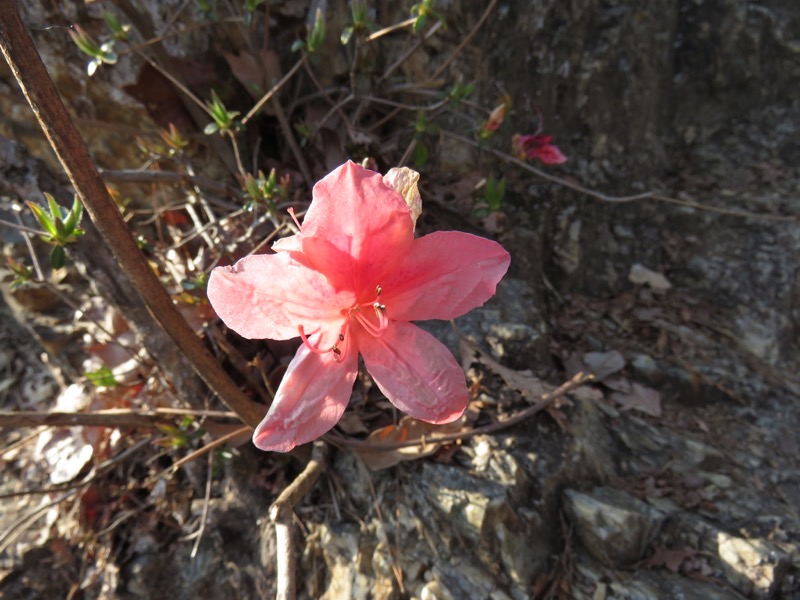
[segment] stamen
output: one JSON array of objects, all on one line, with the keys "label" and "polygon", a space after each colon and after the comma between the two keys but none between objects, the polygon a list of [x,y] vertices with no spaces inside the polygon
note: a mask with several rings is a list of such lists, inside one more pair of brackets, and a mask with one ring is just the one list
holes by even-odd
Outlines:
[{"label": "stamen", "polygon": [[385,305],[381,304],[380,305],[376,302],[374,306],[377,317],[379,322],[378,327],[382,335],[388,327],[389,323],[388,316],[387,318]]},{"label": "stamen", "polygon": [[294,208],[293,207],[289,207],[287,212],[288,212],[299,230],[302,230],[301,225],[298,220],[295,214]]},{"label": "stamen", "polygon": [[301,339],[306,347],[313,352],[320,354],[324,354],[332,350],[321,350],[313,346],[308,339],[305,333],[304,334],[304,329],[302,325],[298,325],[298,329]]},{"label": "stamen", "polygon": [[376,290],[375,292],[377,297],[381,297],[380,296],[382,292],[382,287],[379,285],[376,286]]},{"label": "stamen", "polygon": [[353,316],[364,328],[368,333],[374,337],[379,337],[383,335],[388,327],[389,321],[385,314],[385,306],[377,302],[376,301],[373,305],[378,322],[377,326],[362,314],[360,310],[354,311]]},{"label": "stamen", "polygon": [[339,348],[338,344],[333,346],[331,350],[334,354],[334,361],[338,363],[343,361],[347,357],[350,344],[346,340],[346,336],[345,334],[349,325],[346,320],[338,337],[340,345],[343,344],[343,348]]}]

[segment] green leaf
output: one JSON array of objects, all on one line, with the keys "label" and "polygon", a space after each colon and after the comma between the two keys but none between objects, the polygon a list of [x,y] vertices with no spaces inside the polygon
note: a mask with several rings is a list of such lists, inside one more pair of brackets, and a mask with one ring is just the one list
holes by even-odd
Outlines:
[{"label": "green leaf", "polygon": [[354,27],[348,25],[343,31],[340,37],[341,45],[347,45],[351,39],[353,35],[354,31]]},{"label": "green leaf", "polygon": [[414,152],[414,164],[417,169],[422,169],[428,161],[429,155],[429,151],[426,145],[422,142],[418,142],[415,147]]},{"label": "green leaf", "polygon": [[83,206],[76,194],[73,205],[64,222],[64,228],[67,236],[76,235],[80,235],[75,231],[81,220],[83,212]]},{"label": "green leaf", "polygon": [[113,387],[117,385],[116,379],[111,369],[107,366],[103,366],[95,371],[87,372],[85,374],[86,379],[96,387]]},{"label": "green leaf", "polygon": [[44,230],[51,236],[54,237],[58,234],[53,220],[38,204],[28,201],[26,203],[33,213],[35,217]]},{"label": "green leaf", "polygon": [[68,237],[69,237],[66,232],[63,221],[61,217],[57,217],[54,219],[54,223],[56,230],[56,241],[62,243],[66,242]]},{"label": "green leaf", "polygon": [[64,267],[66,263],[66,254],[63,246],[57,245],[52,248],[50,255],[50,264],[53,269],[59,269]]},{"label": "green leaf", "polygon": [[324,42],[326,30],[325,25],[324,14],[322,10],[318,8],[315,15],[315,20],[306,42],[308,52],[313,54],[319,50]]},{"label": "green leaf", "polygon": [[61,207],[56,201],[52,195],[46,192],[45,191],[44,195],[48,203],[48,207],[50,214],[54,219],[63,217]]}]

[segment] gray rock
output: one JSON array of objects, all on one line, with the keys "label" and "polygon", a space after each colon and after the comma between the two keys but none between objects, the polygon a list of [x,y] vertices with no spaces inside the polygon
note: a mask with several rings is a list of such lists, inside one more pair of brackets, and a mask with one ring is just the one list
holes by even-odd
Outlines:
[{"label": "gray rock", "polygon": [[565,510],[575,528],[578,537],[591,555],[609,566],[626,566],[641,559],[645,551],[657,534],[665,517],[663,513],[619,490],[606,487],[597,487],[589,495],[572,489],[565,490],[564,495]]}]

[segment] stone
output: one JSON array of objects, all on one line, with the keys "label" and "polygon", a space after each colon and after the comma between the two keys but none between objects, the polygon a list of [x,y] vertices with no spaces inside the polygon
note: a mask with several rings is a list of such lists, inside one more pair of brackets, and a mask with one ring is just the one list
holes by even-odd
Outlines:
[{"label": "stone", "polygon": [[663,513],[619,490],[607,487],[597,487],[589,494],[570,489],[564,490],[564,508],[583,545],[593,557],[609,566],[626,566],[641,559],[645,551],[657,534],[665,517]]}]

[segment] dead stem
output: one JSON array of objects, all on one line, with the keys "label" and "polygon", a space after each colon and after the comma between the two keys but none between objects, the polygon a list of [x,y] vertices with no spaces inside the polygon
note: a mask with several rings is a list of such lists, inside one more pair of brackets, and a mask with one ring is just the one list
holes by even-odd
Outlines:
[{"label": "dead stem", "polygon": [[35,235],[42,235],[43,232],[26,226],[17,224],[7,221],[0,219],[0,226],[3,226],[19,231]]},{"label": "dead stem", "polygon": [[[180,173],[172,171],[130,170],[118,170],[100,169],[100,175],[104,180],[117,183],[127,183],[132,182],[137,183],[144,182],[169,184],[180,183],[186,183],[204,188],[209,191],[221,194],[236,193],[238,190],[232,186],[209,179],[205,177]],[[224,208],[231,208],[229,205]]]},{"label": "dead stem", "polygon": [[272,106],[285,140],[288,144],[294,156],[308,189],[312,189],[314,184],[314,179],[307,161],[296,139],[290,123],[286,116],[279,99],[275,96]]},{"label": "dead stem", "polygon": [[413,24],[417,19],[416,17],[413,17],[401,22],[384,28],[371,34],[366,38],[366,42],[370,42],[375,40],[388,34],[398,30],[409,26]]},{"label": "dead stem", "polygon": [[715,213],[744,218],[752,218],[782,222],[797,222],[800,217],[753,213],[746,210],[721,208],[703,204],[693,200],[683,200],[670,197],[651,191],[625,196],[616,196],[608,195],[541,170],[511,155],[484,145],[458,134],[442,129],[441,133],[446,136],[490,153],[503,160],[516,165],[541,178],[592,197],[603,202],[619,204],[645,200],[650,200],[682,206]]},{"label": "dead stem", "polygon": [[491,0],[484,12],[475,25],[469,33],[454,50],[444,63],[434,72],[430,79],[435,79],[444,72],[463,50],[468,45],[494,9],[497,3],[497,0]]},{"label": "dead stem", "polygon": [[254,105],[241,121],[242,125],[246,125],[249,120],[258,113],[263,106],[268,102],[273,95],[279,91],[282,87],[296,72],[302,65],[306,59],[303,57],[297,61],[293,67]]},{"label": "dead stem", "polygon": [[178,418],[186,416],[193,416],[216,420],[228,420],[237,418],[236,413],[223,411],[181,410],[158,409],[148,410],[116,409],[109,409],[89,412],[64,412],[60,411],[48,412],[26,411],[0,411],[0,427],[38,427],[42,426],[57,427],[89,426],[94,427],[128,427],[151,428],[161,424],[174,423]]},{"label": "dead stem", "polygon": [[320,475],[327,458],[328,446],[322,442],[318,441],[313,444],[312,456],[304,469],[291,484],[286,487],[269,509],[270,521],[274,524],[276,537],[277,585],[277,600],[294,600],[296,595],[295,552],[294,548],[293,513],[293,508],[311,489]]},{"label": "dead stem", "polygon": [[177,461],[170,467],[164,470],[156,476],[150,479],[148,483],[151,484],[159,480],[167,477],[175,473],[180,467],[226,443],[232,439],[245,433],[251,431],[252,427],[242,427],[220,437],[212,441]]},{"label": "dead stem", "polygon": [[207,478],[206,482],[203,506],[201,514],[200,527],[194,535],[195,539],[190,556],[193,560],[197,553],[206,525],[208,514],[213,475],[213,453],[208,453]]},{"label": "dead stem", "polygon": [[[28,232],[23,232],[22,236],[24,240],[33,264],[38,280],[44,280],[45,278],[36,254]],[[21,228],[23,226],[23,222],[19,212],[15,211],[15,218]],[[40,234],[40,232],[36,232],[36,234]]]},{"label": "dead stem", "polygon": [[531,417],[547,408],[555,401],[577,387],[593,379],[593,375],[584,372],[580,372],[557,388],[540,396],[538,401],[528,408],[520,411],[510,417],[491,424],[463,432],[449,434],[433,435],[397,443],[378,444],[344,437],[333,434],[325,434],[324,439],[337,446],[346,447],[352,447],[366,450],[383,451],[388,451],[415,446],[424,446],[428,444],[437,444],[462,440],[479,435],[491,434],[513,426]]}]

